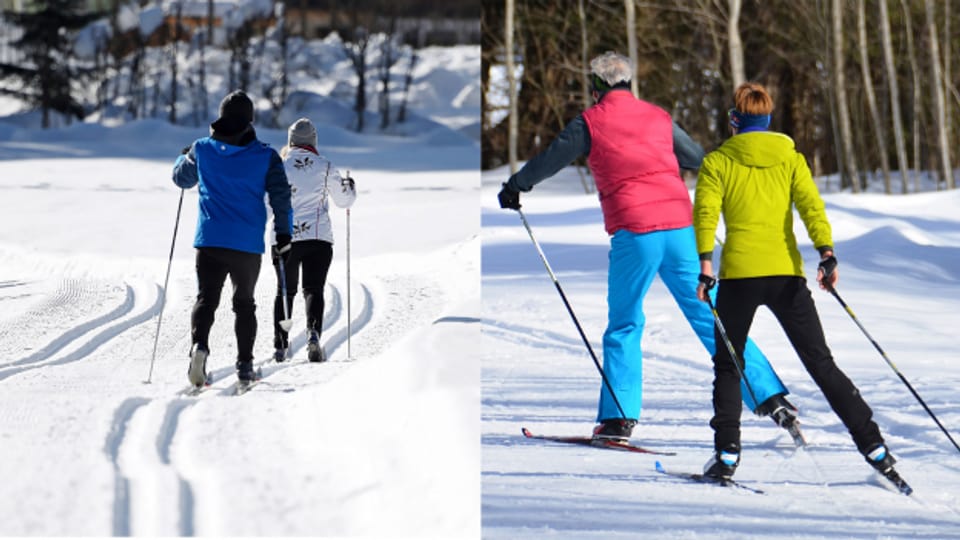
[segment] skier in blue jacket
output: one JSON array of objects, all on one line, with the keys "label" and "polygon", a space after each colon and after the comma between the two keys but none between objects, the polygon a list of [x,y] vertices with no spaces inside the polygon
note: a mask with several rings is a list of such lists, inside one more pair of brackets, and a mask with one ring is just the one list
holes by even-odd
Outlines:
[{"label": "skier in blue jacket", "polygon": [[253,367],[253,350],[257,329],[254,292],[265,247],[264,239],[267,211],[263,201],[266,195],[273,213],[277,253],[285,257],[290,248],[292,220],[291,215],[291,193],[283,163],[277,152],[258,140],[253,126],[254,108],[251,99],[242,91],[234,91],[225,97],[219,106],[219,118],[210,125],[211,135],[196,140],[176,161],[173,172],[173,183],[184,189],[199,186],[199,211],[195,239],[198,292],[191,319],[192,342],[188,378],[194,386],[201,387],[207,380],[206,361],[210,351],[208,339],[225,280],[228,275],[233,285],[232,307],[236,317],[237,358],[236,367],[240,382],[252,382],[257,376]]}]

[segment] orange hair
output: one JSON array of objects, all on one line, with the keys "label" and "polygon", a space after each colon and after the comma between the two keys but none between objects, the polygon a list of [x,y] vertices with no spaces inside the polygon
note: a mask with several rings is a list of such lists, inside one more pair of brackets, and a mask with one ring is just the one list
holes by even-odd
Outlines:
[{"label": "orange hair", "polygon": [[767,115],[771,114],[774,107],[773,100],[762,85],[751,82],[747,82],[738,86],[734,94],[734,101],[736,109],[742,113],[753,115]]}]

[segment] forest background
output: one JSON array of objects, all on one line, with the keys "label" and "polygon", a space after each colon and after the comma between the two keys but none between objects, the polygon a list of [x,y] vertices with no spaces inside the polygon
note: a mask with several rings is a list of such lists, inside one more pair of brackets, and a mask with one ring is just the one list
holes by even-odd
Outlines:
[{"label": "forest background", "polygon": [[[805,0],[794,2],[751,0],[690,0],[672,1],[602,0],[483,0],[481,16],[483,109],[482,164],[485,170],[532,157],[545,148],[569,121],[592,103],[588,87],[589,59],[610,49],[631,56],[635,63],[634,92],[640,97],[663,107],[709,152],[729,136],[727,116],[735,86],[747,80],[765,84],[776,102],[771,128],[791,136],[817,176],[838,174],[842,188],[858,192],[879,179],[887,193],[920,192],[923,176],[931,175],[937,189],[953,189],[956,184],[953,172],[960,119],[957,46],[960,14],[951,0]],[[592,180],[583,173],[584,189],[592,190]]]}]

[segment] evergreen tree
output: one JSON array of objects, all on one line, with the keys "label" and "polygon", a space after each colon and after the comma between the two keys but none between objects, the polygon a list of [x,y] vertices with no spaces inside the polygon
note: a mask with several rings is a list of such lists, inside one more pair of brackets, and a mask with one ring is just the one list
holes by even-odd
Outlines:
[{"label": "evergreen tree", "polygon": [[0,80],[15,79],[20,83],[18,87],[8,87],[1,91],[31,103],[42,110],[42,127],[49,127],[49,114],[51,110],[82,119],[84,112],[82,105],[73,95],[72,84],[81,72],[71,65],[72,49],[72,38],[75,32],[102,15],[95,13],[86,13],[83,3],[78,0],[40,0],[35,4],[37,9],[30,12],[3,11],[4,20],[23,28],[23,36],[12,45],[24,52],[25,60],[23,64],[0,64]]}]

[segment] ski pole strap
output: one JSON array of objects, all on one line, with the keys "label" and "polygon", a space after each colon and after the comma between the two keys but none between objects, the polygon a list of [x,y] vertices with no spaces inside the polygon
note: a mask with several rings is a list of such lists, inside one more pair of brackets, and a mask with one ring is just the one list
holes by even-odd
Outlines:
[{"label": "ski pole strap", "polygon": [[707,291],[711,290],[716,284],[717,280],[714,276],[700,273],[698,277],[699,283],[703,284]]}]

